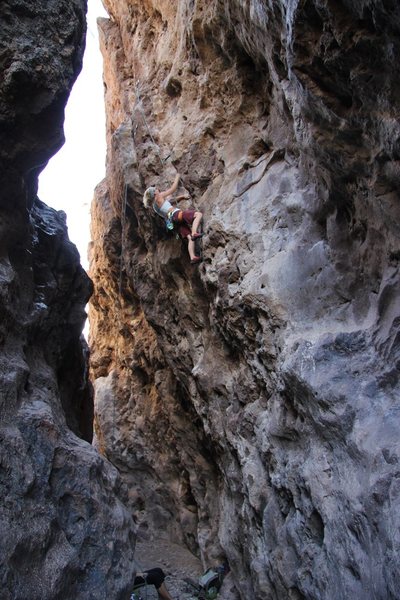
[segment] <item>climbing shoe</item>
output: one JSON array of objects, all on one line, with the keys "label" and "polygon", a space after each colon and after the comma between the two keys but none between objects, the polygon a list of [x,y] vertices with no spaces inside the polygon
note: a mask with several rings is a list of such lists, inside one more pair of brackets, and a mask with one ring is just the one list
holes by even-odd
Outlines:
[{"label": "climbing shoe", "polygon": [[200,256],[196,256],[192,259],[190,260],[191,264],[195,264],[201,262],[202,258]]}]

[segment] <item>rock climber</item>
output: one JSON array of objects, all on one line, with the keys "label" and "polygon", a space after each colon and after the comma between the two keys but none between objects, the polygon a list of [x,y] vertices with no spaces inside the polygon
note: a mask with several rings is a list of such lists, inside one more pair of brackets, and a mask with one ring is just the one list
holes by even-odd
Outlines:
[{"label": "rock climber", "polygon": [[180,237],[188,240],[188,251],[190,258],[191,264],[195,264],[201,262],[201,256],[196,256],[195,251],[195,240],[203,235],[197,231],[202,220],[202,213],[194,209],[186,210],[182,210],[172,205],[172,203],[182,199],[187,199],[190,197],[186,195],[178,196],[173,200],[170,196],[176,192],[180,178],[180,174],[177,174],[171,187],[164,191],[160,191],[156,186],[152,186],[146,189],[143,198],[143,203],[146,208],[151,205],[157,214],[166,220],[166,222],[171,221],[175,224],[178,230]]},{"label": "rock climber", "polygon": [[134,581],[134,585],[138,586],[143,584],[154,585],[158,593],[158,597],[164,600],[173,600],[173,599],[168,592],[164,582],[165,580],[165,575],[164,571],[160,568],[152,568],[136,576]]}]

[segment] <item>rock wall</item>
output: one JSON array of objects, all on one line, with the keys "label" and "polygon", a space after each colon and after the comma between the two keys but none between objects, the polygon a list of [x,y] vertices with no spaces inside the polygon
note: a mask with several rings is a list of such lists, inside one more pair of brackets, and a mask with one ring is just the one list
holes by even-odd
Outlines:
[{"label": "rock wall", "polygon": [[[96,286],[91,307],[92,368],[96,392],[96,429],[99,447],[118,467],[129,485],[131,505],[143,527],[187,544],[207,564],[227,558],[241,599],[397,599],[399,503],[399,255],[399,82],[400,18],[394,1],[282,0],[177,0],[105,0],[111,19],[100,21],[106,92],[108,152],[106,181],[99,186],[93,206],[91,273]],[[147,185],[170,186],[177,171],[182,175],[182,190],[191,193],[191,204],[204,212],[203,264],[190,266],[184,244],[167,233],[161,220],[142,206],[142,195]]]},{"label": "rock wall", "polygon": [[5,600],[59,600],[75,598],[126,598],[132,578],[133,531],[130,515],[122,504],[123,491],[116,470],[92,448],[93,412],[93,393],[88,378],[87,346],[81,335],[86,316],[85,306],[92,292],[92,284],[80,265],[78,250],[68,239],[65,214],[49,208],[37,198],[37,176],[49,158],[62,145],[64,108],[72,85],[80,69],[84,46],[86,1],[80,0],[52,0],[44,3],[27,0],[4,0],[0,13],[0,247],[0,564],[1,598]]}]

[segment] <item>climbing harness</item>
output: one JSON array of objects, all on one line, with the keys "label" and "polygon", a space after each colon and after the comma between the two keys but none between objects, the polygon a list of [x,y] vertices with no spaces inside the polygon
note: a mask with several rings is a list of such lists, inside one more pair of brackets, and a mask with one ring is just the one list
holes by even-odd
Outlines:
[{"label": "climbing harness", "polygon": [[[166,216],[162,213],[155,203],[153,201],[153,203],[152,207],[154,212],[159,216],[164,219],[166,226],[167,230],[169,231],[173,231],[174,229],[175,224],[173,220],[173,215],[177,212],[183,213],[180,209],[176,208],[172,208],[168,211]],[[177,218],[179,219],[177,220],[183,220],[181,219]]]},{"label": "climbing harness", "polygon": [[174,225],[173,216],[176,212],[179,212],[179,209],[175,208],[168,211],[166,221],[166,228],[171,231],[174,229]]}]

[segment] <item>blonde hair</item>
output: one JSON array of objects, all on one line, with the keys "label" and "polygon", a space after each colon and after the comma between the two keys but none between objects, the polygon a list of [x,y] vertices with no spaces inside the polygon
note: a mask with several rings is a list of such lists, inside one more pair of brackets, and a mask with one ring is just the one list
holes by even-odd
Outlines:
[{"label": "blonde hair", "polygon": [[143,199],[143,203],[146,208],[148,208],[149,204],[149,203],[153,201],[155,197],[155,192],[156,188],[152,186],[148,188],[147,188],[144,194]]}]

